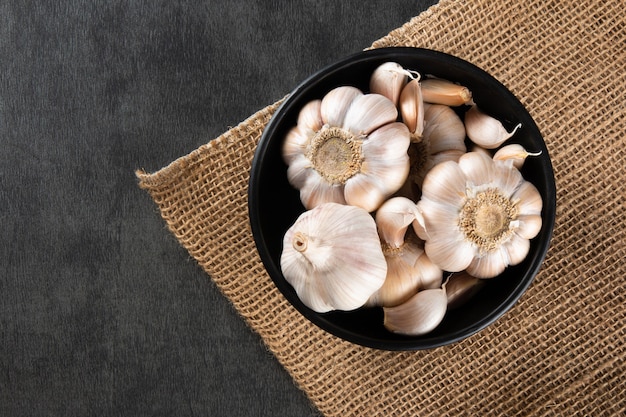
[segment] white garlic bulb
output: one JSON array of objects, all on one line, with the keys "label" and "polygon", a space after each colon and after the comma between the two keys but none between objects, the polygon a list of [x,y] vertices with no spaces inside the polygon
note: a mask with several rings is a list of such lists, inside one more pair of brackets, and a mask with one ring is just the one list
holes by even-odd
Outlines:
[{"label": "white garlic bulb", "polygon": [[370,93],[375,93],[383,95],[392,101],[396,106],[398,103],[401,92],[408,81],[408,77],[412,76],[410,72],[406,70],[399,64],[395,62],[386,62],[377,67],[373,72],[370,78]]},{"label": "white garlic bulb", "polygon": [[443,320],[447,311],[447,299],[445,285],[440,288],[420,291],[402,304],[392,307],[384,307],[384,325],[389,331],[400,334],[414,336],[423,335],[428,333],[435,329]]},{"label": "white garlic bulb", "polygon": [[538,191],[531,183],[524,180],[520,172],[509,162],[495,161],[481,152],[468,152],[460,158],[458,162],[445,162],[437,165],[427,175],[422,186],[422,195],[418,204],[425,221],[425,227],[415,229],[419,236],[425,240],[425,250],[432,261],[446,271],[457,272],[464,270],[477,278],[491,278],[497,276],[509,265],[517,265],[527,256],[530,246],[529,240],[538,234],[542,224],[542,198]]},{"label": "white garlic bulb", "polygon": [[436,78],[423,79],[421,83],[421,89],[423,100],[426,102],[436,104],[441,104],[451,106],[469,105],[473,104],[472,92],[466,87],[452,82],[448,80]]},{"label": "white garlic bulb", "polygon": [[367,211],[362,208],[334,203],[324,203],[301,214],[285,234],[280,262],[282,272],[285,278],[294,288],[301,301],[309,308],[320,313],[335,310],[353,310],[364,305],[371,295],[383,285],[387,271],[387,264],[384,257],[374,219]]},{"label": "white garlic bulb", "polygon": [[386,201],[376,212],[376,222],[382,243],[383,251],[388,266],[385,281],[381,288],[372,295],[367,303],[368,306],[395,306],[405,301],[419,290],[426,288],[436,288],[441,286],[443,274],[442,270],[430,261],[417,237],[411,234],[407,234],[408,227],[414,222],[419,221],[423,222],[421,215],[413,201],[403,197],[395,197]]},{"label": "white garlic bulb", "polygon": [[521,126],[519,123],[511,132],[507,131],[499,120],[487,114],[479,109],[477,105],[473,105],[466,113],[464,118],[466,131],[468,136],[471,141],[480,146],[487,149],[494,149],[499,147],[507,140],[512,137]]},{"label": "white garlic bulb", "polygon": [[402,123],[396,122],[398,111],[390,100],[379,94],[364,94],[354,87],[342,86],[329,91],[319,103],[306,104],[299,114],[298,123],[287,133],[282,151],[284,160],[288,165],[287,173],[290,184],[300,191],[300,197],[305,208],[310,209],[322,203],[333,202],[358,206],[371,212],[377,209],[384,200],[398,190],[404,183],[409,173],[409,159],[407,152],[410,141],[409,129]]}]

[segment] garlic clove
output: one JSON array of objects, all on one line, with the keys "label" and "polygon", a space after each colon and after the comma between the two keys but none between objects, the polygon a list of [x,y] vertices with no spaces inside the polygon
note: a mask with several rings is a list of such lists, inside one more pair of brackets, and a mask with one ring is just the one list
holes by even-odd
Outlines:
[{"label": "garlic clove", "polygon": [[397,106],[402,89],[407,84],[407,77],[412,75],[399,64],[395,62],[386,62],[377,67],[373,72],[370,78],[370,93],[375,93],[383,95],[392,101]]},{"label": "garlic clove", "polygon": [[509,265],[516,265],[523,261],[529,253],[530,247],[530,243],[529,239],[524,238],[516,234],[513,234],[508,242],[503,245],[507,253],[509,260]]},{"label": "garlic clove", "polygon": [[355,99],[363,95],[362,91],[357,88],[350,86],[341,86],[333,89],[326,94],[321,101],[320,108],[320,115],[323,123],[332,126],[340,126],[342,125],[349,107],[350,107]]},{"label": "garlic clove", "polygon": [[299,128],[304,130],[307,134],[311,135],[321,129],[324,123],[322,119],[321,110],[322,104],[322,100],[313,100],[304,105],[298,115],[297,124]]},{"label": "garlic clove", "polygon": [[446,284],[446,289],[448,305],[448,309],[455,309],[465,304],[484,286],[485,281],[472,276],[465,271],[452,274]]},{"label": "garlic clove", "polygon": [[423,135],[428,141],[430,145],[430,153],[434,154],[446,150],[457,150],[466,152],[465,139],[466,136],[465,127],[462,120],[452,108],[446,105],[434,104],[425,104],[424,109],[424,130]]},{"label": "garlic clove", "polygon": [[381,239],[388,245],[393,248],[400,248],[404,243],[407,230],[416,218],[422,216],[415,203],[407,198],[401,197],[394,197],[387,200],[380,206],[375,215],[375,219]]},{"label": "garlic clove", "polygon": [[541,229],[542,225],[542,219],[540,215],[536,214],[520,214],[517,219],[519,225],[516,231],[516,234],[525,239],[532,239],[538,234]]},{"label": "garlic clove", "polygon": [[386,125],[374,131],[369,135],[367,140],[363,141],[362,146],[363,152],[378,159],[394,159],[403,157],[407,154],[407,150],[410,144],[410,135],[406,126],[402,123],[398,122],[394,122]]},{"label": "garlic clove", "polygon": [[365,208],[369,211],[374,211],[382,204],[384,200],[400,189],[406,181],[409,171],[409,158],[406,151],[409,145],[409,131],[403,123],[394,122],[386,125],[374,131],[362,144],[363,153],[371,157],[362,161],[360,172],[347,181],[344,188],[345,198],[348,204],[355,205]]},{"label": "garlic clove", "polygon": [[510,263],[509,254],[503,246],[494,250],[488,252],[480,256],[475,257],[471,263],[466,268],[469,274],[478,278],[485,279],[493,278],[501,274]]},{"label": "garlic clove", "polygon": [[479,109],[477,105],[473,105],[465,114],[464,120],[467,134],[470,140],[476,144],[487,149],[493,149],[497,148],[514,135],[517,130],[522,126],[519,123],[510,133],[506,130],[500,121]]},{"label": "garlic clove", "polygon": [[540,194],[536,187],[531,183],[525,180],[511,197],[512,201],[520,201],[517,203],[520,214],[535,214],[540,215],[543,204],[542,203],[542,199]]},{"label": "garlic clove", "polygon": [[[328,186],[327,182],[314,170],[309,170],[301,174],[306,176],[304,179],[304,183],[300,188],[300,199],[306,209],[311,209],[321,204],[333,202],[341,204],[346,204],[344,193],[344,187],[340,185]],[[288,167],[288,176],[291,174],[292,166]],[[296,180],[292,180],[294,184],[298,185]]]},{"label": "garlic clove", "polygon": [[398,104],[403,122],[406,124],[412,134],[412,141],[416,142],[420,142],[424,129],[424,106],[419,79],[410,80],[402,90]]},{"label": "garlic clove", "polygon": [[422,282],[422,274],[417,263],[416,258],[423,254],[423,249],[420,248],[416,241],[412,240],[408,240],[399,247],[395,248],[383,245],[383,251],[388,266],[385,281],[379,290],[372,295],[366,304],[368,306],[395,306],[400,304],[407,300],[420,289]]},{"label": "garlic clove", "polygon": [[466,184],[465,175],[456,162],[443,162],[434,166],[428,173],[424,179],[422,190],[423,194],[422,197],[437,202],[447,203],[453,205],[460,205],[461,201],[465,198]]},{"label": "garlic clove", "polygon": [[505,195],[512,195],[517,191],[521,184],[525,181],[520,171],[512,165],[512,161],[494,161],[495,175],[494,174],[493,182]]},{"label": "garlic clove", "polygon": [[285,234],[280,261],[281,269],[285,278],[294,288],[298,296],[306,306],[318,312],[326,312],[332,310],[352,310],[360,307],[383,285],[387,271],[387,264],[380,243],[374,220],[368,212],[358,207],[327,202],[301,214]]},{"label": "garlic clove", "polygon": [[384,325],[389,331],[400,334],[414,336],[423,335],[432,331],[442,322],[447,310],[447,298],[445,288],[439,288],[420,291],[402,304],[392,307],[384,307]]},{"label": "garlic clove", "polygon": [[469,105],[473,104],[472,93],[467,87],[442,79],[430,78],[421,81],[421,88],[423,100],[426,102],[436,104],[441,104],[451,106]]},{"label": "garlic clove", "polygon": [[[451,231],[451,233],[442,233],[435,235],[431,234],[425,243],[425,253],[429,256],[430,260],[440,267],[440,268],[449,272],[458,272],[467,268],[474,259],[475,249],[469,241],[464,238],[460,231]],[[446,227],[452,222],[449,220],[457,217],[441,216],[446,218],[439,219],[441,223],[446,222]],[[426,232],[429,233],[429,222],[434,221],[433,216],[426,221]]]},{"label": "garlic clove", "polygon": [[295,188],[300,190],[304,186],[308,179],[309,175],[320,177],[315,171],[311,169],[311,165],[309,160],[302,154],[295,154],[289,164],[287,171],[287,175],[289,183]]},{"label": "garlic clove", "polygon": [[[408,156],[392,160],[381,161],[377,160],[367,161],[363,161],[362,172],[351,178],[344,186],[344,193],[347,204],[358,206],[363,208],[371,212],[375,211],[385,200],[402,186],[408,174],[409,168]],[[388,165],[392,163],[392,168]]]},{"label": "garlic clove", "polygon": [[443,283],[443,271],[437,265],[432,262],[424,251],[418,258],[415,265],[415,268],[421,270],[421,280],[420,289],[436,289],[440,287]]},{"label": "garlic clove", "polygon": [[477,183],[473,185],[486,184],[491,182],[492,178],[497,177],[494,175],[495,169],[493,161],[488,157],[481,153],[468,152],[459,158],[458,165],[465,175],[466,177],[471,178]]},{"label": "garlic clove", "polygon": [[512,160],[514,165],[517,169],[521,169],[525,161],[528,156],[537,156],[541,155],[541,151],[535,153],[529,152],[522,146],[518,144],[510,144],[503,147],[496,151],[493,157],[494,160]]},{"label": "garlic clove", "polygon": [[321,100],[313,100],[304,105],[298,115],[297,125],[288,132],[282,147],[282,155],[285,162],[289,165],[294,157],[303,153],[308,146],[312,137],[323,125],[320,112],[321,104]]},{"label": "garlic clove", "polygon": [[384,125],[396,121],[398,114],[396,107],[391,100],[379,94],[366,94],[361,96],[357,96],[351,104],[347,111],[343,122],[342,127],[356,135],[368,136],[371,132]]},{"label": "garlic clove", "polygon": [[284,162],[288,165],[292,163],[296,158],[304,154],[310,142],[311,135],[307,134],[305,130],[296,126],[289,131],[286,136],[281,151]]}]

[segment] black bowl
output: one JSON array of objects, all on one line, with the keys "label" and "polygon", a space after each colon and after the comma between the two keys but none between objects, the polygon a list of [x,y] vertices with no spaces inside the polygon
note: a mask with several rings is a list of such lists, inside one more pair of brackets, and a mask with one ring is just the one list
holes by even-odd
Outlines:
[{"label": "black bowl", "polygon": [[[253,160],[249,186],[249,213],[253,235],[261,258],[270,276],[278,288],[295,308],[314,324],[336,336],[357,344],[373,348],[389,350],[412,350],[432,348],[462,340],[492,324],[516,303],[532,282],[546,255],[554,226],[556,205],[556,192],[552,166],[542,135],[528,112],[513,94],[499,82],[483,70],[459,58],[432,50],[404,47],[391,47],[359,52],[321,70],[300,84],[279,107],[264,130]],[[406,68],[463,84],[471,90],[475,101],[484,111],[500,120],[509,131],[521,121],[522,127],[511,140],[531,151],[541,151],[541,156],[528,158],[522,170],[524,177],[538,188],[544,203],[542,215],[543,221],[541,232],[531,241],[530,253],[521,264],[507,268],[501,276],[492,279],[464,306],[448,312],[442,323],[431,333],[417,337],[409,337],[393,334],[384,328],[382,308],[363,308],[349,312],[316,313],[304,305],[281,273],[280,262],[284,233],[304,210],[299,198],[299,192],[289,185],[286,173],[287,167],[281,157],[281,145],[288,130],[295,125],[299,111],[308,101],[321,98],[330,90],[341,85],[352,85],[367,93],[370,75],[377,66],[388,61],[394,61]]]}]

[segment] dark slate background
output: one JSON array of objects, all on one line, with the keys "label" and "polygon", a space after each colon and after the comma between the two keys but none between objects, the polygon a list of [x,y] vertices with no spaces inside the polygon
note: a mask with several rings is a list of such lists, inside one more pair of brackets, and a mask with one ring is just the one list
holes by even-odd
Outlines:
[{"label": "dark slate background", "polygon": [[208,1],[0,0],[0,324],[0,416],[314,416],[316,411],[255,333],[250,330],[202,270],[170,234],[148,194],[138,188],[134,172],[138,167],[153,171],[186,154],[288,93],[309,74],[343,56],[357,52],[427,8],[435,1],[313,1]]}]

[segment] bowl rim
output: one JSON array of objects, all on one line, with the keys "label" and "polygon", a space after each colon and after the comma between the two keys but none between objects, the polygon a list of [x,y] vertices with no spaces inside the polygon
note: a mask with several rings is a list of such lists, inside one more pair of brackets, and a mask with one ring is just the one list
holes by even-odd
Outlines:
[{"label": "bowl rim", "polygon": [[[423,48],[400,46],[392,46],[361,51],[347,56],[318,70],[298,84],[277,108],[264,129],[253,156],[248,186],[248,211],[250,224],[257,250],[269,276],[282,294],[299,313],[321,329],[347,341],[363,346],[381,350],[398,351],[430,349],[455,343],[474,335],[495,322],[513,307],[531,285],[539,271],[548,251],[553,233],[556,215],[556,187],[553,168],[544,139],[532,117],[514,94],[498,80],[479,67],[463,59],[444,52]],[[323,79],[330,77],[348,67],[376,59],[381,61],[397,59],[398,55],[403,56],[410,55],[413,59],[445,60],[447,64],[472,72],[488,85],[496,89],[498,94],[506,97],[527,119],[526,127],[532,129],[540,140],[542,147],[542,164],[546,176],[544,184],[547,200],[544,196],[542,212],[543,225],[540,233],[541,239],[528,269],[524,270],[524,276],[504,300],[488,314],[473,324],[453,332],[435,336],[426,335],[414,338],[383,340],[361,334],[327,320],[324,315],[316,312],[303,305],[299,299],[294,297],[293,289],[283,276],[279,265],[275,264],[264,239],[257,208],[259,199],[258,183],[263,159],[268,151],[272,136],[286,114],[292,111],[299,98]]]}]

